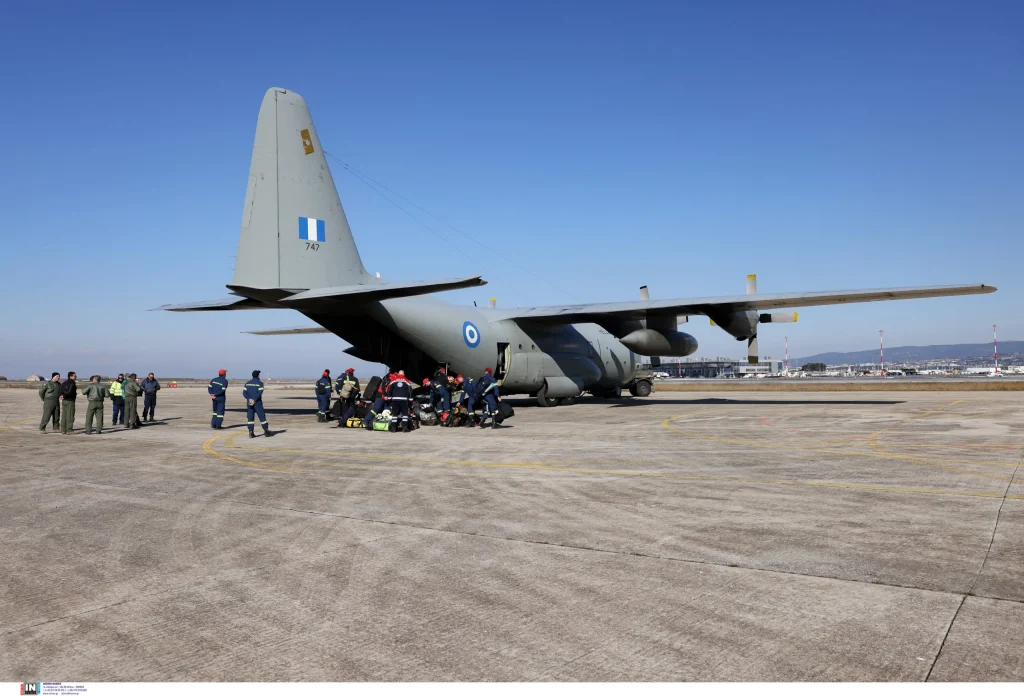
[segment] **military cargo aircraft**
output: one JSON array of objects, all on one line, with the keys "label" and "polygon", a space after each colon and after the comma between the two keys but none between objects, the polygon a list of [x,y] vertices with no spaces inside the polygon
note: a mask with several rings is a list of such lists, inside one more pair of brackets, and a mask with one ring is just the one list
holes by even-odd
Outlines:
[{"label": "military cargo aircraft", "polygon": [[[365,271],[305,100],[295,92],[275,87],[266,92],[259,112],[242,217],[237,257],[229,297],[214,301],[160,307],[174,312],[293,309],[317,323],[312,327],[250,332],[258,335],[333,333],[351,344],[344,352],[363,360],[403,369],[416,380],[432,374],[440,364],[475,378],[492,367],[504,394],[530,394],[545,406],[568,403],[586,391],[597,397],[617,397],[638,373],[639,356],[689,356],[697,350],[697,339],[677,328],[691,316],[702,315],[740,341],[747,341],[749,359],[756,361],[759,324],[796,320],[797,314],[770,310],[848,303],[988,293],[996,290],[989,284],[802,293],[758,294],[754,276],[748,276],[745,295],[662,300],[651,300],[645,286],[638,301],[515,308],[453,306],[429,293],[485,285],[481,276],[405,282],[386,280]],[[647,395],[648,387],[632,385],[633,395]]]}]

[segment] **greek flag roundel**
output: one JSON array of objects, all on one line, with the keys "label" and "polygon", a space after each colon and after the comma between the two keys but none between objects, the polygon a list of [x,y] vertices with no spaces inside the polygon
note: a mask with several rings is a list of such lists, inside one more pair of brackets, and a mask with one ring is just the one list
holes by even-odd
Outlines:
[{"label": "greek flag roundel", "polygon": [[466,321],[463,325],[463,335],[466,345],[471,348],[474,348],[478,346],[480,342],[480,333],[476,326],[471,321]]}]

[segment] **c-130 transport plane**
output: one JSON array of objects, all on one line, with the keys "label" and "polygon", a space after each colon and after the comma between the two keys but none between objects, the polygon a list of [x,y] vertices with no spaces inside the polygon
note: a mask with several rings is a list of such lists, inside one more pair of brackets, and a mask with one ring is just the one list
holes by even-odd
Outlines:
[{"label": "c-130 transport plane", "polygon": [[[252,332],[257,334],[334,333],[352,345],[344,352],[364,360],[402,368],[415,380],[431,375],[440,363],[474,378],[491,366],[505,394],[530,394],[545,406],[569,402],[586,391],[598,397],[614,397],[637,376],[639,356],[689,356],[697,350],[697,339],[677,329],[689,316],[703,315],[738,340],[747,342],[750,360],[757,361],[757,327],[762,323],[796,320],[796,314],[769,310],[848,303],[989,293],[997,289],[987,284],[806,293],[757,294],[754,276],[749,276],[746,295],[651,301],[643,287],[640,301],[505,309],[449,305],[428,293],[485,285],[481,276],[410,282],[388,282],[365,271],[305,100],[295,92],[274,87],[266,92],[259,113],[243,212],[236,263],[228,299],[161,307],[170,311],[217,311],[273,308],[297,310],[318,324],[314,327]],[[645,397],[650,387],[638,391]]]}]

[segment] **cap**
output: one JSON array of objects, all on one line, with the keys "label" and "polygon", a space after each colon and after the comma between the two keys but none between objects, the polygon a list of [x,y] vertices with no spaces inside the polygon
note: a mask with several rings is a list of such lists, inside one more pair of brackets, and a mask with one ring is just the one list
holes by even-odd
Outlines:
[{"label": "cap", "polygon": [[260,375],[261,371],[259,370],[253,370],[252,373],[252,377],[255,378],[256,378]]},{"label": "cap", "polygon": [[226,374],[226,370],[224,369],[220,369],[219,371],[218,369],[218,374],[222,376]]},{"label": "cap", "polygon": [[422,381],[422,385],[425,386],[429,386],[430,382],[431,381],[427,378],[424,378]]},{"label": "cap", "polygon": [[493,373],[493,369],[489,367],[487,368],[485,368],[485,373],[489,374]]},{"label": "cap", "polygon": [[442,367],[440,367],[438,371],[441,373],[446,373],[446,368]]},{"label": "cap", "polygon": [[351,368],[346,369],[346,373],[354,373],[354,368],[353,368],[349,367]]},{"label": "cap", "polygon": [[456,379],[464,379],[464,376],[461,374],[457,374],[456,377]]}]

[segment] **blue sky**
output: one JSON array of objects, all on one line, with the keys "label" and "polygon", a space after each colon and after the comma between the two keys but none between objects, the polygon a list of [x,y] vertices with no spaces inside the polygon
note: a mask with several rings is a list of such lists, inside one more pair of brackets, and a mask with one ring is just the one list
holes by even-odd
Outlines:
[{"label": "blue sky", "polygon": [[[239,331],[307,324],[300,315],[283,311],[194,314],[147,312],[158,305],[221,297],[231,276],[256,116],[263,93],[270,85],[291,88],[307,98],[324,148],[456,227],[460,233],[413,209],[446,243],[332,162],[334,176],[367,268],[399,281],[481,272],[491,285],[444,296],[460,304],[495,296],[502,306],[633,299],[642,283],[658,298],[740,293],[747,273],[757,273],[762,292],[987,282],[1000,287],[992,296],[807,309],[797,325],[762,328],[761,353],[780,357],[785,334],[793,355],[870,348],[884,327],[887,345],[988,341],[995,322],[1006,340],[1024,338],[1020,308],[1024,211],[1024,3],[879,2],[859,3],[782,2],[686,3],[433,3],[175,4],[173,11],[77,4],[8,6],[0,23],[0,134],[1,375],[62,370],[205,375],[222,366],[241,376],[256,366],[273,376],[309,375],[359,364],[340,354],[344,344],[333,336],[253,337]],[[689,324],[704,356],[741,356],[746,348],[703,320]],[[446,247],[450,267],[437,268]]]}]

